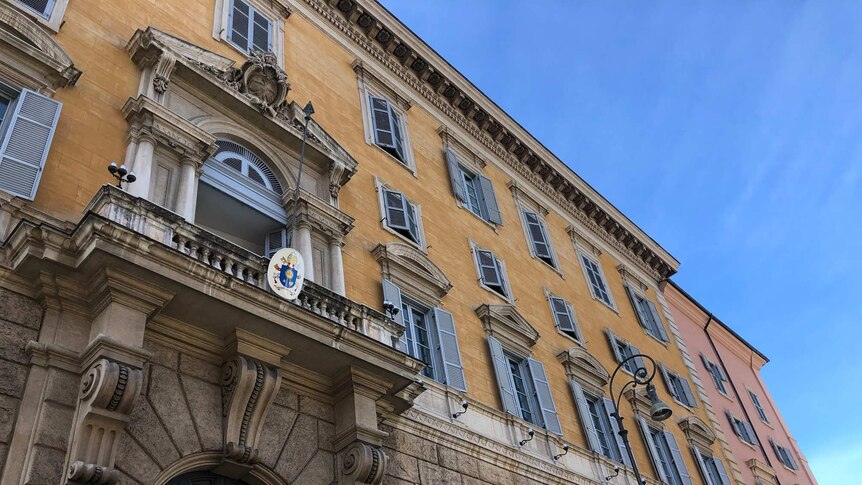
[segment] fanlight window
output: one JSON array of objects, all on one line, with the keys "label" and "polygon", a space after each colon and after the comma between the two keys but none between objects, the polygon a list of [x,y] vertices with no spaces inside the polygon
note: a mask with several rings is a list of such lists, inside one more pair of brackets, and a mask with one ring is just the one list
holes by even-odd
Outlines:
[{"label": "fanlight window", "polygon": [[265,162],[256,154],[240,144],[226,140],[218,140],[216,143],[219,147],[213,158],[241,174],[257,184],[280,195],[283,193],[283,188],[275,175]]}]

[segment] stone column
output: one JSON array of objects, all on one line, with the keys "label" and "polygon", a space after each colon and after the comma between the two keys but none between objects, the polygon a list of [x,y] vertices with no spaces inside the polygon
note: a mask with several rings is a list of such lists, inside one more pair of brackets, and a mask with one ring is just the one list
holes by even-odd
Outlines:
[{"label": "stone column", "polygon": [[299,252],[301,254],[305,264],[305,278],[310,281],[315,281],[315,275],[313,261],[311,234],[311,227],[307,222],[299,220],[297,226],[295,233],[295,247]]},{"label": "stone column", "polygon": [[142,134],[139,138],[138,144],[132,169],[135,173],[137,177],[137,181],[128,185],[128,191],[131,195],[147,199],[149,195],[150,183],[152,171],[153,157],[156,144],[155,140],[150,136]]},{"label": "stone column", "polygon": [[175,212],[184,218],[190,223],[194,221],[194,217],[196,205],[196,186],[198,182],[196,171],[196,161],[189,158],[185,158],[181,160],[180,173],[180,177],[178,185],[178,191],[175,204]]},{"label": "stone column", "polygon": [[345,296],[345,286],[343,266],[342,251],[343,244],[340,238],[332,238],[329,243],[329,254],[331,273],[330,275],[331,289],[340,295]]}]

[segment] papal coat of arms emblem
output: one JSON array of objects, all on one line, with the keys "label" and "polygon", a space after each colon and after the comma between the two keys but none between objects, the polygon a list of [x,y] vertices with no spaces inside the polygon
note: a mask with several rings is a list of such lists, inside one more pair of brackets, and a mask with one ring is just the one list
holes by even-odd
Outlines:
[{"label": "papal coat of arms emblem", "polygon": [[283,298],[290,300],[297,298],[303,286],[305,270],[303,258],[299,252],[291,248],[283,248],[276,252],[271,259],[268,265],[267,276],[268,283],[274,292]]}]

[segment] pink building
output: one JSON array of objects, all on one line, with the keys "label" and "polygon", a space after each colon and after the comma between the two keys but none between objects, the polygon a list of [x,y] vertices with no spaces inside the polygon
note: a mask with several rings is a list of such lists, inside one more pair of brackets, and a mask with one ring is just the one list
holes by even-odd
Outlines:
[{"label": "pink building", "polygon": [[817,484],[806,460],[760,376],[759,371],[768,360],[765,356],[712,314],[677,285],[671,281],[664,289],[664,294],[701,379],[694,379],[702,398],[707,405],[714,429],[728,459],[731,475],[738,484],[774,485]]}]

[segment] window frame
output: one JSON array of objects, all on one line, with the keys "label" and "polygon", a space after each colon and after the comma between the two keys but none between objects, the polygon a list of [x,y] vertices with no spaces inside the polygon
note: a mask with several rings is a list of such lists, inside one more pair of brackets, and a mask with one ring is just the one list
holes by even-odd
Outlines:
[{"label": "window frame", "polygon": [[[602,267],[599,259],[589,255],[578,247],[577,253],[580,265],[583,271],[585,281],[594,300],[598,301],[615,312],[619,314],[617,305],[606,276]],[[590,275],[590,271],[587,267],[587,261],[593,264],[597,269],[600,280],[604,287],[609,301],[602,299],[600,295],[597,295],[594,287],[591,281]]]},{"label": "window frame", "polygon": [[[612,353],[618,365],[619,364],[632,355],[636,355],[641,353],[639,349],[627,340],[617,335],[609,327],[605,327],[605,332],[608,338]],[[631,375],[634,375],[636,370],[641,367],[646,368],[645,364],[641,358],[637,358],[622,367],[623,371]],[[631,353],[628,357],[624,356],[622,351],[619,347],[623,346]],[[628,365],[634,366],[635,370],[629,369]]]},{"label": "window frame", "polygon": [[730,397],[728,392],[724,384],[727,380],[723,371],[719,366],[711,361],[702,353],[700,354],[703,365],[711,376],[717,391],[726,397]]},{"label": "window frame", "polygon": [[[686,377],[672,370],[667,368],[664,364],[660,362],[659,369],[662,374],[669,392],[675,402],[689,409],[697,408],[698,404],[690,383]],[[689,397],[695,401],[689,403]]]},{"label": "window frame", "polygon": [[771,425],[767,415],[766,417],[765,409],[760,402],[757,394],[753,390],[747,389],[749,396],[757,412],[760,419],[764,424]]},{"label": "window frame", "polygon": [[[527,358],[516,353],[503,346],[503,351],[509,367],[507,367],[510,383],[515,394],[515,405],[517,406],[519,413],[518,417],[529,423],[539,427],[544,427],[544,419],[538,420],[537,418],[542,416],[540,408],[535,398],[535,392],[532,375],[529,368]],[[525,399],[529,408],[527,411],[533,419],[527,419],[524,415],[524,410],[517,393],[517,387],[515,384],[515,377],[511,371],[511,364],[516,364],[524,387]]]},{"label": "window frame", "polygon": [[[545,290],[546,296],[555,326],[558,332],[566,337],[571,339],[583,346],[585,346],[584,336],[579,324],[574,308],[568,300],[548,290]],[[560,321],[558,317],[558,313],[554,305],[554,299],[560,300],[566,307],[569,318],[572,323],[574,335],[569,334],[567,331],[561,328]]]},{"label": "window frame", "polygon": [[[596,436],[599,441],[604,439],[608,454],[602,451],[602,455],[615,462],[624,463],[623,458],[619,456],[620,452],[619,445],[613,433],[613,427],[609,420],[609,413],[606,407],[604,396],[598,396],[594,395],[588,391],[584,389],[584,395],[590,417],[593,421],[593,426],[597,431]],[[598,412],[596,415],[593,412],[595,406]],[[600,426],[596,426],[596,419],[598,419]],[[599,446],[604,450],[600,442]]]},{"label": "window frame", "polygon": [[[421,205],[413,201],[403,192],[394,188],[378,177],[375,177],[375,189],[378,195],[378,202],[381,227],[385,230],[398,237],[424,253],[427,253],[427,246],[422,219],[422,211]],[[403,197],[404,203],[413,209],[418,239],[417,242],[397,230],[389,226],[388,222],[387,205],[385,198],[387,191],[398,192]],[[405,207],[405,217],[409,223],[409,218]]]},{"label": "window frame", "polygon": [[21,0],[9,0],[9,3],[30,17],[35,21],[43,25],[56,34],[62,25],[66,9],[67,9],[69,0],[48,0],[49,8],[47,13],[40,12],[25,3]]},{"label": "window frame", "polygon": [[[552,269],[560,275],[562,272],[557,255],[550,237],[547,222],[543,216],[542,211],[534,210],[519,203],[519,214],[523,230],[527,241],[528,249],[532,257],[540,261]],[[533,238],[530,228],[530,222],[528,222],[528,214],[534,216],[536,220],[536,224],[543,235],[545,239],[544,243],[547,247],[549,255],[547,260],[537,254],[535,247],[537,243]]]},{"label": "window frame", "polygon": [[[402,293],[402,306],[401,310],[403,314],[402,319],[405,329],[405,338],[409,345],[412,339],[413,344],[407,353],[413,357],[425,363],[426,367],[423,369],[422,374],[438,382],[445,383],[445,377],[441,378],[440,373],[442,369],[442,357],[439,355],[441,351],[436,335],[437,331],[436,324],[433,320],[433,309],[410,297]],[[415,320],[409,317],[405,308],[409,310],[411,317],[417,309],[421,314],[425,322],[425,332],[427,333],[428,351],[431,362],[429,363],[421,359],[417,350],[418,342],[416,338],[416,325]],[[424,372],[429,369],[430,364],[431,376]]]},{"label": "window frame", "polygon": [[[480,246],[472,241],[470,241],[470,246],[477,275],[479,285],[483,288],[509,303],[514,305],[514,300],[513,293],[508,276],[505,263],[502,259],[498,258],[494,252],[490,250]],[[481,264],[479,260],[479,251],[488,252],[494,258],[498,276],[501,281],[501,287],[503,294],[496,289],[486,284]]]},{"label": "window frame", "polygon": [[[354,69],[358,74],[359,90],[364,132],[367,144],[375,147],[402,167],[418,177],[408,121],[408,114],[411,104],[408,100],[386,85],[363,64],[364,63],[354,63]],[[402,147],[404,154],[404,160],[399,159],[378,144],[375,126],[373,105],[372,98],[378,98],[386,101],[390,115],[394,113],[398,118],[398,124],[402,140]]]},{"label": "window frame", "polygon": [[658,312],[658,308],[654,302],[647,297],[645,292],[635,288],[632,284],[626,282],[625,290],[628,295],[639,323],[645,333],[665,345],[669,344],[670,337]]},{"label": "window frame", "polygon": [[[266,2],[262,0],[241,0],[250,7],[250,12],[255,11],[270,22],[269,41],[270,51],[274,53],[279,67],[284,68],[284,39],[285,33],[284,20],[289,14],[284,4],[279,0],[272,2]],[[243,55],[248,56],[251,52],[251,48],[244,48],[233,41],[231,37],[232,28],[231,21],[233,13],[234,0],[215,0],[215,9],[212,35],[214,39],[221,41]],[[249,28],[253,28],[253,15],[250,15]],[[253,48],[253,41],[249,37],[249,45]]]}]

